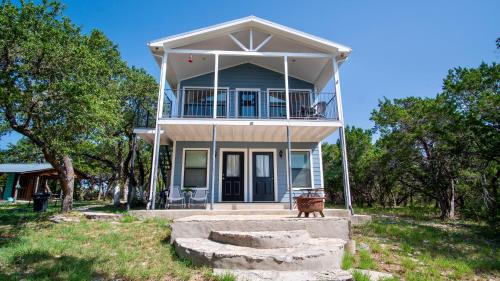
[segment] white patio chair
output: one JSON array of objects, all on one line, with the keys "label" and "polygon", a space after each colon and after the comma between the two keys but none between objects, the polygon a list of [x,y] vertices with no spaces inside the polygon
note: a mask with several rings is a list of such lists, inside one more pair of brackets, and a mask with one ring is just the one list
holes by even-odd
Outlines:
[{"label": "white patio chair", "polygon": [[[172,186],[171,188],[170,186],[170,191],[168,195],[167,200],[166,208],[169,208],[174,205],[178,205],[182,208],[186,207],[185,206],[185,199],[184,195],[181,191],[181,188],[178,186]],[[180,204],[175,204],[175,202],[180,202]]]},{"label": "white patio chair", "polygon": [[193,194],[189,199],[189,204],[190,206],[197,205],[202,205],[205,209],[206,207],[208,194],[207,189],[201,188],[197,188],[199,189],[195,189]]}]

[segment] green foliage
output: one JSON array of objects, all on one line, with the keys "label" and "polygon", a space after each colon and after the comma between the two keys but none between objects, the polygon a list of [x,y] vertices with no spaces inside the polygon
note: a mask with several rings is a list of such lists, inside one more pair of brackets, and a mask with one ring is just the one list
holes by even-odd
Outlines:
[{"label": "green foliage", "polygon": [[355,259],[353,255],[349,252],[348,251],[344,251],[344,253],[342,261],[341,267],[343,270],[347,270],[353,267],[354,263],[355,263]]},{"label": "green foliage", "polygon": [[[94,181],[106,181],[123,182],[128,175],[135,182],[135,177],[126,173],[127,165],[130,158],[132,131],[137,112],[141,110],[151,110],[157,88],[155,80],[143,70],[127,66],[121,58],[117,47],[100,31],[92,30],[86,35],[64,15],[61,3],[57,1],[44,1],[39,4],[29,1],[14,4],[9,1],[3,1],[0,7],[0,94],[0,134],[12,129],[29,139],[8,150],[24,152],[28,146],[36,147],[32,159],[40,160],[40,152],[46,162],[52,163],[62,177],[63,192],[71,197],[72,189],[72,163]],[[15,160],[32,160],[21,153]],[[144,149],[144,145],[139,145],[139,149]],[[6,159],[13,158],[7,155]]]},{"label": "green foliage", "polygon": [[9,144],[5,150],[0,150],[0,163],[40,163],[45,162],[44,156],[39,147],[35,146],[28,138],[22,137],[15,145]]},{"label": "green foliage", "polygon": [[366,274],[365,274],[358,270],[354,270],[352,273],[354,281],[369,281],[371,280],[369,276]]},{"label": "green foliage", "polygon": [[358,267],[361,269],[376,269],[376,265],[369,251],[364,249],[360,250],[359,251],[359,258],[360,258]]}]

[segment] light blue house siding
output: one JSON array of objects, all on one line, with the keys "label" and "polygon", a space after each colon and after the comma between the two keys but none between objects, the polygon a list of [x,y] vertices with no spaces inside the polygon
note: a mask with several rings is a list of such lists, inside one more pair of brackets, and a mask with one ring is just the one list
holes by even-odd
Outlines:
[{"label": "light blue house siding", "polygon": [[[268,117],[267,108],[267,88],[274,88],[285,89],[284,75],[280,73],[249,63],[239,65],[220,70],[218,80],[218,88],[228,88],[231,90],[238,88],[246,88],[259,89],[262,91],[259,98],[260,110],[260,117]],[[213,87],[214,79],[214,72],[181,81],[180,85],[181,89],[185,87]],[[305,89],[314,90],[314,84],[291,77],[289,77],[289,89]],[[233,90],[229,95],[229,117],[235,117],[235,108],[236,98]],[[179,113],[182,106],[182,101],[179,97]]]},{"label": "light blue house siding", "polygon": [[[287,143],[271,142],[267,143],[249,142],[217,142],[215,174],[215,193],[214,202],[219,202],[219,160],[221,159],[220,148],[242,148],[247,149],[247,159],[246,160],[248,167],[245,177],[247,185],[246,195],[250,199],[250,192],[252,192],[252,188],[249,184],[249,175],[251,167],[249,165],[248,157],[250,157],[248,149],[277,149],[275,154],[277,170],[277,184],[278,202],[288,202],[289,194],[287,188],[287,173],[286,169],[287,165],[286,160]],[[184,149],[197,148],[206,148],[211,149],[212,142],[195,142],[177,141],[176,143],[173,179],[173,186],[182,186],[181,178],[182,176],[183,153]],[[292,143],[292,149],[311,149],[312,155],[313,185],[319,188],[321,185],[320,156],[318,145],[317,143]],[[209,174],[209,186],[211,182],[211,167],[208,172]],[[283,157],[279,157],[279,150],[283,151]],[[301,194],[297,192],[293,196]],[[211,159],[211,153],[208,158]]]}]

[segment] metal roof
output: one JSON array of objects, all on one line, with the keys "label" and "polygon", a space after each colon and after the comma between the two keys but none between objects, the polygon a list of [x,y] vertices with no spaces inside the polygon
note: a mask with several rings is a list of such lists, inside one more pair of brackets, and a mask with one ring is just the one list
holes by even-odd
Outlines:
[{"label": "metal roof", "polygon": [[50,170],[54,168],[48,163],[24,163],[20,164],[16,163],[6,163],[4,164],[0,164],[0,173],[22,173],[37,172],[41,171]]}]

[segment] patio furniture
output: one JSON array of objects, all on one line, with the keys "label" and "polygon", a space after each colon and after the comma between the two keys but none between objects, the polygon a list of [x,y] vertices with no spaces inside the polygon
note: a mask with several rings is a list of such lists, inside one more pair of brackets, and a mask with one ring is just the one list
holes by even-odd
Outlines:
[{"label": "patio furniture", "polygon": [[[167,199],[166,209],[167,208],[169,208],[174,205],[177,205],[184,209],[185,205],[185,197],[181,190],[180,186],[171,186],[170,189]],[[176,202],[179,202],[179,204],[174,203]]]},{"label": "patio furniture", "polygon": [[194,189],[194,193],[192,195],[189,199],[189,203],[190,207],[193,205],[202,205],[205,209],[206,207],[208,194],[207,189],[203,188],[196,188],[198,189]]}]

